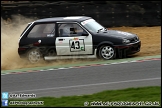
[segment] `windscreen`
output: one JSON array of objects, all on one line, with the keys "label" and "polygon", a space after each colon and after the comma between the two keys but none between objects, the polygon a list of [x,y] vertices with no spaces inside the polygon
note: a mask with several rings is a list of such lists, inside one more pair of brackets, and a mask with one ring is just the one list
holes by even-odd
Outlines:
[{"label": "windscreen", "polygon": [[88,30],[92,32],[98,32],[100,30],[104,30],[104,27],[93,19],[87,19],[89,20],[82,21],[81,24]]}]

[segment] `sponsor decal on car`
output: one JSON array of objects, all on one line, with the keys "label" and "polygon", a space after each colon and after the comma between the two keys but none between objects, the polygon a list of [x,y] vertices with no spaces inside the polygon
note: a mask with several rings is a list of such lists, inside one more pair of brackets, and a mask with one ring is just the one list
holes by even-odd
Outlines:
[{"label": "sponsor decal on car", "polygon": [[74,37],[74,40],[78,40],[79,39]]}]

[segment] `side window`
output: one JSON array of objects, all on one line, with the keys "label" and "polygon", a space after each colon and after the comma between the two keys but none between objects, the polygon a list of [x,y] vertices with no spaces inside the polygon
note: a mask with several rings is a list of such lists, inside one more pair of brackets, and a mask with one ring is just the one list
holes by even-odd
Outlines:
[{"label": "side window", "polygon": [[35,25],[29,33],[27,37],[31,38],[46,37],[54,37],[55,35],[55,23],[49,23],[51,24],[47,23],[49,24],[39,24]]},{"label": "side window", "polygon": [[59,36],[62,37],[72,37],[76,36],[74,37],[79,36],[83,36],[81,35],[85,32],[78,24],[68,23],[62,23],[64,24],[60,24],[58,25],[59,29],[58,28],[59,32],[58,30],[59,34]]}]

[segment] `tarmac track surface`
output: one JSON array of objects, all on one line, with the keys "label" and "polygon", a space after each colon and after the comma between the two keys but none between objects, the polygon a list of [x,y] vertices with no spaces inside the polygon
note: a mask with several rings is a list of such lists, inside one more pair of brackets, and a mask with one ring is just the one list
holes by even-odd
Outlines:
[{"label": "tarmac track surface", "polygon": [[98,92],[105,90],[122,89],[132,87],[153,86],[161,86],[161,60],[154,60],[150,61],[138,62],[127,63],[117,64],[105,65],[89,67],[77,68],[73,68],[57,70],[51,70],[31,73],[15,74],[1,75],[1,92],[17,93],[24,93],[29,94],[34,93],[37,97],[46,96],[53,96],[57,97],[64,96],[77,95],[90,94]]}]

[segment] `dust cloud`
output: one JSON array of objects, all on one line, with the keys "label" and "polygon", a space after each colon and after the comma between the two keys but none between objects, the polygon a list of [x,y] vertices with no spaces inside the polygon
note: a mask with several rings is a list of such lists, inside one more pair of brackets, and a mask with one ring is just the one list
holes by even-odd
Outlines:
[{"label": "dust cloud", "polygon": [[14,15],[16,16],[12,16],[12,20],[9,22],[8,23],[1,18],[1,70],[9,70],[13,69],[28,68],[33,67],[50,66],[59,65],[75,63],[80,63],[84,61],[85,60],[77,60],[75,59],[71,60],[62,60],[48,61],[44,61],[38,64],[31,64],[26,60],[23,59],[19,57],[18,52],[18,41],[21,34],[29,22],[34,21],[34,18],[26,18],[22,16],[18,16]]},{"label": "dust cloud", "polygon": [[22,68],[26,66],[27,64],[21,59],[20,58],[17,51],[18,46],[18,42],[20,35],[24,29],[27,25],[27,23],[32,21],[32,19],[28,19],[21,16],[13,16],[12,22],[11,20],[8,20],[6,21],[1,18],[1,70],[11,69]]}]

